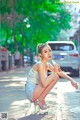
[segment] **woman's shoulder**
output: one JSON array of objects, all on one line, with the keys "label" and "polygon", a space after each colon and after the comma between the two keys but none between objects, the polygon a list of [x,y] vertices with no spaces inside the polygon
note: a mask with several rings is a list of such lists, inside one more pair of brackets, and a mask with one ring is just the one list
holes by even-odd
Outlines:
[{"label": "woman's shoulder", "polygon": [[[44,68],[44,63],[41,61],[40,61],[37,63],[36,64],[37,67],[41,67]],[[48,62],[47,61],[47,66],[46,67],[48,68],[50,63]]]},{"label": "woman's shoulder", "polygon": [[39,61],[34,65],[38,67],[39,66],[43,66],[43,63],[40,61]]},{"label": "woman's shoulder", "polygon": [[38,69],[41,65],[42,67],[42,62],[39,61],[35,64],[34,65],[32,68],[33,69],[36,71],[38,71]]},{"label": "woman's shoulder", "polygon": [[[44,63],[41,61],[39,61],[35,64],[38,65],[43,65],[44,67]],[[47,62],[47,66],[48,65],[51,63]]]}]

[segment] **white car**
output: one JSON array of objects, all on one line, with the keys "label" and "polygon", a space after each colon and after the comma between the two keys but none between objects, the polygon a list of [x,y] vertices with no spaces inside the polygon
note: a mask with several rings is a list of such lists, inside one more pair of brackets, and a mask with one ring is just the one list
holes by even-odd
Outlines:
[{"label": "white car", "polygon": [[76,47],[72,41],[48,41],[47,43],[51,46],[52,50],[53,58],[54,61],[60,65],[62,70],[67,72],[72,73],[76,76],[79,76],[79,54],[77,50],[76,51]]}]

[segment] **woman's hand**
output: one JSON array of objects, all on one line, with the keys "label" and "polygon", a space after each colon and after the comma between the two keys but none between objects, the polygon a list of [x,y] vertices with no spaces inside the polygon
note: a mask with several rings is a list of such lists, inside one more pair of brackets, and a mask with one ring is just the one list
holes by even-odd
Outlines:
[{"label": "woman's hand", "polygon": [[55,64],[54,67],[55,68],[59,69],[58,70],[58,72],[61,72],[60,66],[57,64]]},{"label": "woman's hand", "polygon": [[59,71],[58,72],[59,68],[54,66],[54,72],[56,73],[60,72]]},{"label": "woman's hand", "polygon": [[71,81],[72,86],[76,88],[77,89],[78,89],[78,85],[77,82],[73,81]]},{"label": "woman's hand", "polygon": [[55,66],[54,67],[60,68],[60,67],[57,63],[53,65]]}]

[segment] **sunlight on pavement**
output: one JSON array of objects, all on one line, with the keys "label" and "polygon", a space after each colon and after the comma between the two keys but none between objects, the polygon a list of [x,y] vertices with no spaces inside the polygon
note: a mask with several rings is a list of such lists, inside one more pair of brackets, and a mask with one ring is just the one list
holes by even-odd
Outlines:
[{"label": "sunlight on pavement", "polygon": [[11,87],[9,86],[13,87],[11,86],[16,87],[14,86],[18,87],[23,85],[22,84],[24,85],[24,82],[20,82],[18,83],[11,83],[4,86],[7,87]]},{"label": "sunlight on pavement", "polygon": [[59,81],[58,88],[58,92],[60,92],[60,94],[64,94],[66,92],[75,92],[76,90],[71,84],[70,82],[66,82],[66,86],[65,87],[65,82],[61,83],[63,82],[60,83]]},{"label": "sunlight on pavement", "polygon": [[23,77],[7,77],[3,78],[0,78],[0,81],[27,81],[27,78],[25,77],[21,78]]},{"label": "sunlight on pavement", "polygon": [[[7,76],[9,77],[6,76],[2,78],[7,79],[11,77],[11,79],[20,79],[20,77],[14,76]],[[27,78],[26,77],[26,79],[27,79]]]},{"label": "sunlight on pavement", "polygon": [[21,117],[19,116],[24,115],[25,117],[25,112],[27,112],[29,105],[29,101],[24,99],[25,100],[18,100],[11,103],[9,111],[9,116],[10,116],[13,117],[11,116],[17,117]]},{"label": "sunlight on pavement", "polygon": [[30,103],[26,100],[18,100],[20,101],[15,101],[10,105],[22,105]]}]

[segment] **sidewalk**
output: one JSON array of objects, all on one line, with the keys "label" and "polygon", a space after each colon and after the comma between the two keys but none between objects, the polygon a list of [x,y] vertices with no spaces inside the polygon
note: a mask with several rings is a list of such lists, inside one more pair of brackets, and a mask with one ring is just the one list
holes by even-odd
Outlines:
[{"label": "sidewalk", "polygon": [[[25,84],[27,75],[31,67],[30,66],[26,66],[26,67],[12,70],[4,73],[0,73],[0,107],[0,112],[8,112],[9,119],[26,120],[49,120],[47,119],[54,120],[80,120],[80,92],[76,91],[72,86],[71,88],[70,82],[62,79],[60,78],[59,82],[56,85],[50,92],[46,98],[46,101],[49,106],[49,109],[46,111],[40,111],[40,114],[33,114],[26,116],[24,116],[24,113],[28,111],[30,104],[28,100],[26,99],[25,90]],[[80,83],[80,78],[75,78],[76,81]],[[21,117],[22,116],[24,117]]]}]

